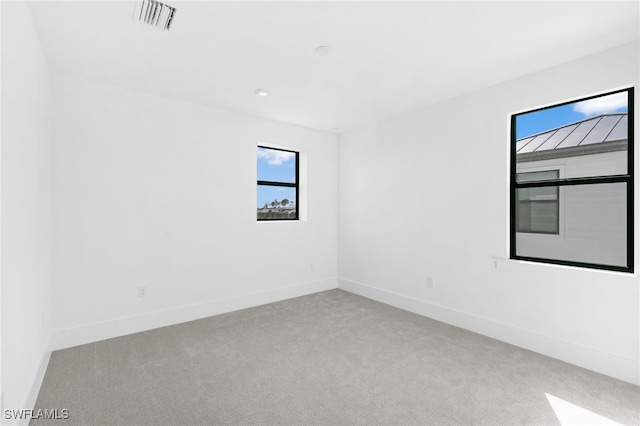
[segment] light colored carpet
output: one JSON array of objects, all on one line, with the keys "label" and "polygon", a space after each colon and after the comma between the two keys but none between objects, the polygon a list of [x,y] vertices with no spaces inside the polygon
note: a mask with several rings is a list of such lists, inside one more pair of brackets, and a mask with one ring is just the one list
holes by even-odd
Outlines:
[{"label": "light colored carpet", "polygon": [[640,388],[587,370],[339,290],[333,290],[227,314],[53,352],[35,409],[69,409],[70,419],[51,421],[32,420],[31,424],[96,425],[200,425],[233,424],[332,425],[379,424],[462,425],[561,424],[546,394],[622,424],[640,424]]}]

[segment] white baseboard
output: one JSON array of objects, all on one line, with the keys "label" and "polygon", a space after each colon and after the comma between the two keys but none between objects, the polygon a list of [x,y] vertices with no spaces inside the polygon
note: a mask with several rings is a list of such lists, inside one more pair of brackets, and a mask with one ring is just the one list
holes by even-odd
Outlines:
[{"label": "white baseboard", "polygon": [[542,334],[503,323],[487,318],[474,315],[397,293],[373,287],[351,280],[339,278],[337,288],[383,303],[446,323],[520,347],[569,363],[640,386],[640,364],[638,360],[631,359],[573,342]]},{"label": "white baseboard", "polygon": [[49,347],[52,351],[94,342],[194,320],[275,302],[337,288],[337,278],[316,281],[298,284],[254,293],[239,295],[171,309],[116,319],[108,321],[55,331],[52,336],[51,343]]},{"label": "white baseboard", "polygon": [[22,405],[19,407],[3,407],[3,425],[21,426],[25,426],[29,424],[30,420],[29,416],[25,416],[22,418],[4,419],[4,409],[30,410],[34,408],[36,403],[43,380],[50,360],[51,352],[45,349],[49,346],[48,340],[43,346],[42,355],[39,365],[30,378],[30,385],[24,398]]}]

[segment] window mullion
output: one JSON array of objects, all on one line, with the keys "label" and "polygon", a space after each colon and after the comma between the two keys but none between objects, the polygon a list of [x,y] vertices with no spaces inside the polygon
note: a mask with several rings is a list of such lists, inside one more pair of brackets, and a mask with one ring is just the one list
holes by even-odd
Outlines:
[{"label": "window mullion", "polygon": [[593,184],[616,183],[630,182],[632,178],[628,175],[615,175],[611,176],[585,177],[575,178],[571,178],[552,180],[545,180],[525,182],[515,182],[515,188],[547,187],[552,186],[560,186],[583,185]]},{"label": "window mullion", "polygon": [[292,187],[297,187],[296,183],[281,182],[269,181],[264,181],[258,180],[257,183],[259,185],[273,186]]}]

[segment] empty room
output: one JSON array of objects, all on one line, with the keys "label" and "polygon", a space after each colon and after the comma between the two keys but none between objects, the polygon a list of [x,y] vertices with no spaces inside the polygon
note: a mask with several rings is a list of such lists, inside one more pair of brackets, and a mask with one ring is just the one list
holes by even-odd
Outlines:
[{"label": "empty room", "polygon": [[640,3],[636,1],[157,1],[51,1],[2,1],[1,5],[1,159],[0,164],[1,320],[0,377],[2,425],[211,425],[218,424],[329,425],[375,424],[396,425],[543,425],[640,424],[640,277],[636,132],[640,77]]}]

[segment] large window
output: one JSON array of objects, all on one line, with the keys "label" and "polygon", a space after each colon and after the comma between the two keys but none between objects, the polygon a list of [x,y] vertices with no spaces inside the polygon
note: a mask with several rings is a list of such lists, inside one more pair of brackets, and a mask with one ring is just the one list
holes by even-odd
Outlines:
[{"label": "large window", "polygon": [[633,89],[631,88],[516,114],[511,117],[511,220],[510,256],[514,259],[526,260],[629,272],[633,272],[633,208]]},{"label": "large window", "polygon": [[257,217],[258,221],[277,220],[298,220],[299,216],[298,204],[299,156],[298,152],[283,149],[261,146],[257,146]]}]

